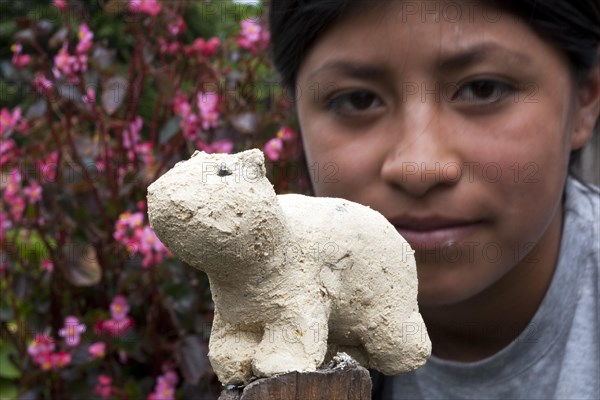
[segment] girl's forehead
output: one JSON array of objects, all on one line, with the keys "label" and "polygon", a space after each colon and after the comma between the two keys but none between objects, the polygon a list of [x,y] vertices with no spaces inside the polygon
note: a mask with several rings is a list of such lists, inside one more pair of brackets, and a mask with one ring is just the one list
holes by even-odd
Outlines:
[{"label": "girl's forehead", "polygon": [[311,69],[319,68],[337,58],[391,65],[404,65],[410,62],[434,63],[441,68],[451,70],[484,59],[492,61],[496,59],[506,63],[522,64],[531,61],[533,52],[554,51],[524,22],[508,13],[497,10],[476,2],[451,2],[433,1],[413,2],[391,1],[382,6],[371,8],[362,7],[337,20],[317,38],[301,65],[300,75],[307,64],[311,64]]},{"label": "girl's forehead", "polygon": [[445,34],[459,34],[466,28],[481,28],[499,25],[521,24],[528,28],[517,16],[507,11],[483,2],[471,1],[440,1],[436,0],[409,1],[392,0],[388,1],[360,3],[339,18],[319,36],[327,35],[330,30],[340,26],[366,34],[373,32],[381,33],[382,29],[392,33],[406,27],[416,34],[421,29],[432,30],[436,29]]},{"label": "girl's forehead", "polygon": [[491,0],[486,1],[468,0],[387,0],[385,1],[364,1],[352,2],[352,6],[347,9],[346,16],[354,14],[354,16],[364,16],[372,12],[378,12],[380,16],[393,14],[396,17],[400,18],[400,22],[406,22],[410,19],[417,18],[423,22],[433,20],[450,22],[455,23],[461,21],[472,22],[481,17],[492,23],[496,22],[501,18],[501,14],[508,14],[507,8],[500,7],[501,4]]}]

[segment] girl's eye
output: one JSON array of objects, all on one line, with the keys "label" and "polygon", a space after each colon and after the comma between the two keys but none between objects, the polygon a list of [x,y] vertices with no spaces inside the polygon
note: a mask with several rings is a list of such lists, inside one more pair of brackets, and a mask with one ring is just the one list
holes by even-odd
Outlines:
[{"label": "girl's eye", "polygon": [[382,103],[378,96],[369,91],[361,90],[345,93],[335,97],[328,102],[327,108],[341,114],[347,114],[364,112],[381,106]]},{"label": "girl's eye", "polygon": [[452,97],[452,101],[471,102],[487,104],[491,104],[502,100],[506,95],[514,92],[515,88],[509,84],[504,82],[493,80],[477,80],[468,83],[461,87]]}]

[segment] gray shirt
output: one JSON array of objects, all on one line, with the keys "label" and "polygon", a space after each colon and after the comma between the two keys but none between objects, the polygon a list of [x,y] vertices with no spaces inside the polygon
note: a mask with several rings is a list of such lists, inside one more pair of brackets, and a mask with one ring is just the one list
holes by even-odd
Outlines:
[{"label": "gray shirt", "polygon": [[417,370],[406,374],[386,378],[381,382],[374,378],[374,400],[381,399],[592,399],[600,400],[600,191],[596,188],[587,188],[570,177],[567,182],[565,201],[565,215],[559,259],[551,284],[539,308],[526,329],[509,345],[493,356],[476,362],[462,362],[448,361],[432,356],[424,366]]}]

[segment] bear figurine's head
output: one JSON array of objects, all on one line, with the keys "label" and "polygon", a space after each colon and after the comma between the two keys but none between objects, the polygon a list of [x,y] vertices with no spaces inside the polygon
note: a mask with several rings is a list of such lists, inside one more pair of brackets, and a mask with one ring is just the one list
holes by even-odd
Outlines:
[{"label": "bear figurine's head", "polygon": [[271,251],[276,245],[277,239],[286,226],[273,187],[267,178],[263,153],[256,149],[234,154],[210,154],[196,151],[189,160],[180,162],[148,187],[148,215],[152,227],[160,239],[172,253],[189,264],[207,272],[232,258],[238,260],[250,257],[255,258]]}]

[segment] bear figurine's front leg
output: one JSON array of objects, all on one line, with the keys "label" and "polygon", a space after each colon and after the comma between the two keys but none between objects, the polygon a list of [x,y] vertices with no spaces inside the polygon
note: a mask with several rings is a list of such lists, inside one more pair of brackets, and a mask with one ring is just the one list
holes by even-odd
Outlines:
[{"label": "bear figurine's front leg", "polygon": [[261,332],[257,332],[246,329],[240,324],[231,324],[223,321],[217,308],[215,315],[211,332],[208,357],[213,368],[217,374],[220,382],[227,384],[244,385],[250,382],[253,376],[252,371],[252,363],[256,349],[262,338]]},{"label": "bear figurine's front leg", "polygon": [[266,324],[263,337],[255,352],[252,368],[255,375],[261,377],[271,376],[275,374],[293,371],[314,371],[324,360],[327,350],[328,321],[330,312],[328,302],[318,298],[309,298],[308,295],[294,302],[295,309],[285,311],[279,319]]}]

